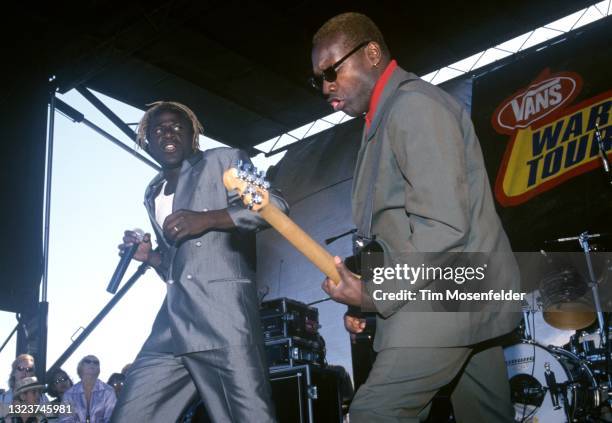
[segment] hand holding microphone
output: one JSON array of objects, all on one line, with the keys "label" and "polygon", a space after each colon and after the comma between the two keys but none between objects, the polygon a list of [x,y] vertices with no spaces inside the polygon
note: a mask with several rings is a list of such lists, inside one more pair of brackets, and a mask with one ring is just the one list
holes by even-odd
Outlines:
[{"label": "hand holding microphone", "polygon": [[144,233],[144,231],[140,229],[136,229],[133,231],[125,231],[123,239],[123,244],[119,245],[121,258],[109,283],[106,289],[110,294],[115,294],[132,259],[133,258],[142,262],[147,261],[151,248],[150,235]]}]

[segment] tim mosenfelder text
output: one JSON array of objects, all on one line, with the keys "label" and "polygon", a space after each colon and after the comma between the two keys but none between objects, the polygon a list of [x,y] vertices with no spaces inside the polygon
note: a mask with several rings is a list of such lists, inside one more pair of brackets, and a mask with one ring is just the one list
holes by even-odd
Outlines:
[{"label": "tim mosenfelder text", "polygon": [[[397,264],[392,267],[377,267],[373,269],[372,280],[373,284],[380,285],[391,279],[405,281],[413,286],[418,280],[431,281],[452,281],[460,286],[467,281],[481,281],[485,279],[486,264],[479,266],[427,266],[423,263],[419,266],[413,266],[406,264]],[[447,289],[442,292],[438,292],[428,289],[421,289],[417,290],[403,289],[393,292],[384,292],[381,288],[372,292],[374,301],[415,301],[419,300],[424,301],[523,301],[527,294],[510,290],[495,290],[491,289],[483,292],[464,292],[459,290]]]}]

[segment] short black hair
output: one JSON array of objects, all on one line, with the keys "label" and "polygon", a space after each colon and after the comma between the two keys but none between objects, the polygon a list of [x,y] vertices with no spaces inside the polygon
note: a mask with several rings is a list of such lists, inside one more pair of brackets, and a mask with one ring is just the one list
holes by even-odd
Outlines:
[{"label": "short black hair", "polygon": [[368,41],[373,41],[379,44],[383,56],[390,57],[390,52],[381,32],[377,26],[368,16],[354,12],[348,12],[336,16],[330,19],[322,25],[313,37],[312,44],[315,46],[324,41],[340,36],[344,37],[344,41],[347,49],[353,48],[363,42]]},{"label": "short black hair", "polygon": [[59,398],[60,395],[56,388],[55,380],[61,375],[66,377],[69,382],[70,380],[70,385],[73,386],[73,381],[65,371],[61,369],[54,369],[46,375],[47,387],[47,393],[55,398]]}]

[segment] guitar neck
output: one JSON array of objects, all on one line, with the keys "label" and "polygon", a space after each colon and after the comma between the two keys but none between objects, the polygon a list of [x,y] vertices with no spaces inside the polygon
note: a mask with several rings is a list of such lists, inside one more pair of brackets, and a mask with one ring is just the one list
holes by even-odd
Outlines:
[{"label": "guitar neck", "polygon": [[322,272],[334,282],[338,285],[340,277],[335,266],[334,259],[322,246],[315,241],[294,222],[277,208],[273,204],[269,203],[258,212],[265,220],[294,246],[299,251],[304,255]]}]

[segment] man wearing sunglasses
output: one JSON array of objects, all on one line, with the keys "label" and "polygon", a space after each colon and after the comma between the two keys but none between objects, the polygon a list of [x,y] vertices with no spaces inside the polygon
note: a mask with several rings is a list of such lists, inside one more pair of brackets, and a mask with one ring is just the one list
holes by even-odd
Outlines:
[{"label": "man wearing sunglasses", "polygon": [[[323,25],[313,38],[312,62],[314,75],[310,83],[320,91],[334,110],[365,118],[365,127],[353,180],[352,205],[354,221],[361,235],[375,238],[383,244],[388,255],[403,253],[498,252],[511,253],[510,245],[495,210],[481,151],[468,113],[448,94],[400,68],[392,58],[380,31],[368,17],[355,13],[346,13],[333,18]],[[513,330],[519,321],[516,313],[440,312],[414,312],[407,301],[374,301],[377,316],[375,346],[378,355],[367,380],[356,393],[350,409],[350,422],[416,422],[428,417],[434,395],[445,386],[452,390],[451,400],[457,422],[512,422],[514,417],[502,348],[498,346],[490,347],[494,339]],[[326,278],[322,288],[336,301],[358,308],[378,285],[356,279],[336,257],[337,268],[342,279],[337,286]],[[361,332],[364,328],[363,321],[347,315],[345,325],[350,332]],[[512,290],[518,282],[511,272],[504,272],[499,283]],[[515,270],[516,262],[512,259],[500,264],[504,270]]]},{"label": "man wearing sunglasses", "polygon": [[[0,404],[4,404],[7,405],[12,403],[14,398],[13,394],[16,382],[25,378],[35,376],[35,364],[34,357],[29,354],[21,354],[16,357],[11,366],[11,371],[9,379],[9,390],[3,393],[0,393]],[[46,395],[42,394],[40,397],[40,404],[48,403],[48,399]]]}]

